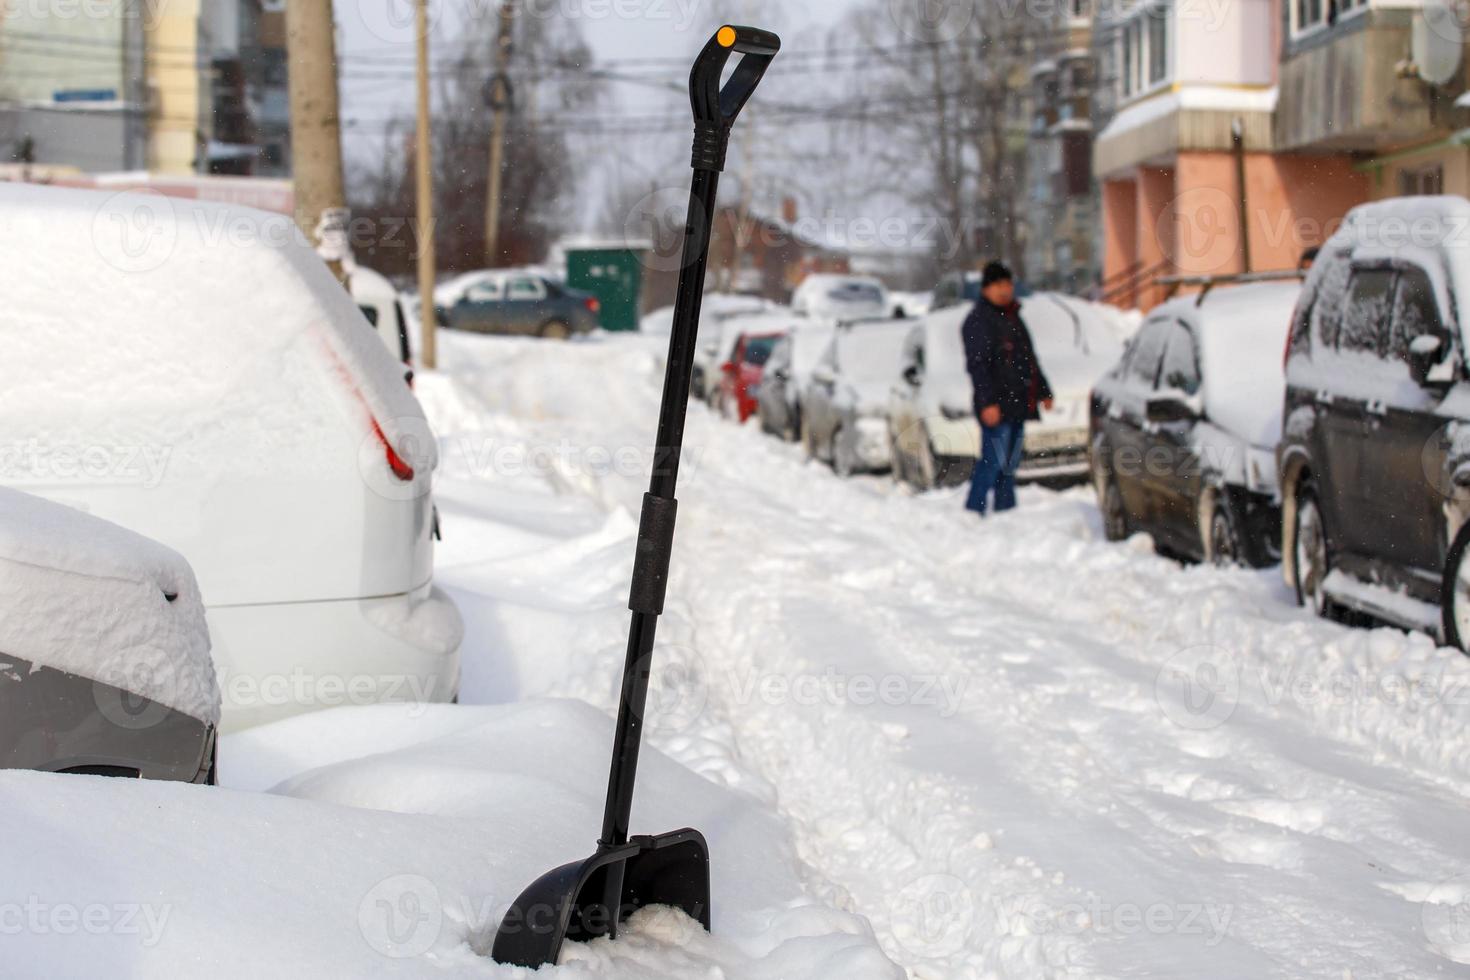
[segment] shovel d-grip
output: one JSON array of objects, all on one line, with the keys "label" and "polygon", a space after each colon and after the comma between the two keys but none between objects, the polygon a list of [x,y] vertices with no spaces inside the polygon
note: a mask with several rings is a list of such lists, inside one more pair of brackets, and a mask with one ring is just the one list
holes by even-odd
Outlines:
[{"label": "shovel d-grip", "polygon": [[[603,936],[616,937],[620,923],[639,908],[666,905],[681,910],[708,930],[711,924],[709,858],[706,840],[696,829],[684,829],[656,836],[628,836],[657,621],[664,608],[677,509],[675,494],[719,175],[724,166],[730,130],[780,48],[780,39],[769,31],[726,25],[718,30],[697,57],[689,81],[695,125],[691,195],[658,427],[651,484],[643,502],[629,605],[632,612],[601,837],[593,856],[555,868],[530,885],[509,909],[496,932],[491,955],[498,963],[532,967],[557,963],[564,940],[584,941]],[[720,79],[733,52],[743,56],[723,86]]]}]

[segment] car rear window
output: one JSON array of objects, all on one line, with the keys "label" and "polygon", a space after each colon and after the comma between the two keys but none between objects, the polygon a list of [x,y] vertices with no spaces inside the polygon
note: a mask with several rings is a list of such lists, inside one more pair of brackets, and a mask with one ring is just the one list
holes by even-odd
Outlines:
[{"label": "car rear window", "polygon": [[1341,329],[1338,344],[1340,350],[1367,352],[1382,356],[1386,349],[1386,335],[1390,322],[1393,300],[1394,273],[1388,269],[1360,269],[1353,272],[1346,308],[1343,312]]},{"label": "car rear window", "polygon": [[767,337],[765,338],[754,338],[747,341],[744,356],[745,363],[758,366],[764,365],[769,359],[779,338]]}]

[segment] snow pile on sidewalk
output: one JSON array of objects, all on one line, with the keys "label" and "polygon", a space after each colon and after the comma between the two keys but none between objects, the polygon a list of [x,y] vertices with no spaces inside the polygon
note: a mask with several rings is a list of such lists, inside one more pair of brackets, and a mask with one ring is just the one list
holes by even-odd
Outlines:
[{"label": "snow pile on sidewalk", "polygon": [[0,671],[8,670],[7,656],[112,685],[212,724],[218,722],[220,706],[202,600],[192,569],[181,555],[145,537],[66,506],[0,486]]},{"label": "snow pile on sidewalk", "polygon": [[[33,976],[386,976],[520,977],[529,971],[499,967],[483,956],[503,912],[523,886],[558,864],[592,853],[598,828],[612,725],[605,715],[574,701],[546,701],[509,707],[394,706],[337,709],[230,736],[225,745],[224,789],[0,772],[0,835],[14,843],[6,861],[5,963]],[[645,910],[616,944],[602,941],[570,949],[556,976],[657,980],[703,977],[898,979],[860,918],[823,907],[803,894],[775,816],[648,752],[635,811],[636,826],[671,830],[692,824],[709,832],[713,851],[713,936],[677,912]]]}]

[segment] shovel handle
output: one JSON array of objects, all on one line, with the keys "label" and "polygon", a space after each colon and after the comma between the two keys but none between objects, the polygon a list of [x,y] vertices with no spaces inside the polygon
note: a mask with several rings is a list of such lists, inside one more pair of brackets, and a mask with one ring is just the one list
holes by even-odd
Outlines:
[{"label": "shovel handle", "polygon": [[[744,26],[724,25],[713,35],[696,60],[690,75],[690,93],[696,127],[693,158],[694,169],[719,171],[723,170],[730,129],[758,86],[781,46],[780,37],[768,31]],[[742,56],[729,80],[721,87],[721,78],[732,52]]]}]

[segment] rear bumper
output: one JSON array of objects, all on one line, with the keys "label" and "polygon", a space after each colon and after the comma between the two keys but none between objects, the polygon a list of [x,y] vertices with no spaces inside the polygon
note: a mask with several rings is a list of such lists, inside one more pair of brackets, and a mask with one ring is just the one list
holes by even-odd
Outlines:
[{"label": "rear bumper", "polygon": [[1032,424],[1027,427],[1023,460],[1016,477],[1023,480],[1040,480],[1082,477],[1088,474],[1090,466],[1088,448],[1088,431],[1087,427],[1045,428]]},{"label": "rear bumper", "polygon": [[221,731],[229,732],[328,707],[381,703],[449,703],[458,697],[463,624],[456,605],[438,588],[427,585],[412,593],[380,598],[213,608],[206,610],[223,701]]}]

